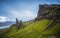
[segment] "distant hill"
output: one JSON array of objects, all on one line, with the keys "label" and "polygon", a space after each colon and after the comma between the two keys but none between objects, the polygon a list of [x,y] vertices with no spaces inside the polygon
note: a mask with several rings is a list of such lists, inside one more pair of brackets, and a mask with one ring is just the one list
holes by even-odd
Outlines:
[{"label": "distant hill", "polygon": [[7,28],[4,26],[11,26],[11,25],[16,23],[13,21],[8,21],[4,22],[0,22],[0,30],[1,28],[1,27],[5,27],[3,28],[2,29]]}]

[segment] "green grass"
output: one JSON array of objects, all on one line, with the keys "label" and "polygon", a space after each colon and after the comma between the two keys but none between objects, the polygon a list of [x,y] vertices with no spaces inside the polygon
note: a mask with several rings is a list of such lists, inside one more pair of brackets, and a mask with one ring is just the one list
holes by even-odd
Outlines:
[{"label": "green grass", "polygon": [[27,26],[23,29],[21,29],[15,33],[10,35],[10,37],[17,38],[21,37],[22,38],[36,38],[41,32],[42,34],[42,30],[43,32],[46,27],[47,27],[49,23],[51,23],[53,22],[48,20],[44,19],[46,20],[36,21],[38,22],[33,22],[33,23],[29,25],[27,23]]},{"label": "green grass", "polygon": [[30,22],[23,23],[27,26],[24,28],[20,28],[18,31],[14,25],[7,29],[10,31],[7,33],[6,33],[8,38],[49,38],[49,36],[44,36],[41,34],[54,34],[60,32],[59,29],[60,31],[60,23],[57,23],[54,27],[50,29],[45,31],[45,30],[49,25],[50,24],[54,21],[52,20],[43,19],[43,20],[30,23]]},{"label": "green grass", "polygon": [[60,32],[60,23],[57,23],[54,27],[49,30],[47,30],[43,33],[46,34],[55,34],[59,32]]}]

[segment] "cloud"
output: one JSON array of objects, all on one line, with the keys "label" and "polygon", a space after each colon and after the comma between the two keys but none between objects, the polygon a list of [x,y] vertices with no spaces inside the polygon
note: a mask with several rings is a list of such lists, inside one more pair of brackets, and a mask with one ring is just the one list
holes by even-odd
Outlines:
[{"label": "cloud", "polygon": [[0,22],[12,21],[15,21],[13,20],[12,20],[7,17],[0,16]]},{"label": "cloud", "polygon": [[[37,5],[34,3],[34,4],[26,4],[26,3],[20,3],[16,5],[13,5],[13,6],[8,6],[9,8],[5,9],[7,13],[7,15],[6,16],[12,19],[15,20],[17,17],[19,20],[28,21],[28,20],[34,19],[36,17],[36,14],[37,14]],[[7,16],[8,15],[8,16]]]},{"label": "cloud", "polygon": [[28,10],[18,10],[20,11],[16,10],[10,10],[10,15],[12,15],[12,17],[22,19],[24,21],[34,19],[36,16],[37,15],[32,12],[34,11]]},{"label": "cloud", "polygon": [[0,16],[0,22],[4,22],[8,20],[10,20],[6,17]]}]

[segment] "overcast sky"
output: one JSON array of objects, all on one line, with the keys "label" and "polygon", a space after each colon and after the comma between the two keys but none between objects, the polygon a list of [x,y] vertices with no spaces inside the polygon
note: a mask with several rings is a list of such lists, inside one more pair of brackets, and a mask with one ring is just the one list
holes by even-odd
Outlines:
[{"label": "overcast sky", "polygon": [[[17,19],[21,20],[25,21],[30,20],[36,17],[38,12],[39,4],[60,4],[60,0],[0,0],[0,17],[1,17],[5,17],[10,19],[11,20],[15,20],[15,18],[19,18]],[[6,18],[1,18],[3,19],[0,18],[1,19],[0,20],[5,19]]]}]

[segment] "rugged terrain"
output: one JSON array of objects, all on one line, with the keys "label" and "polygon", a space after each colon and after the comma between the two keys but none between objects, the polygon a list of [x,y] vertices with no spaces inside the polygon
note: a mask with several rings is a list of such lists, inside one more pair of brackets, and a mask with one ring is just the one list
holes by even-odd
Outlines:
[{"label": "rugged terrain", "polygon": [[0,38],[60,38],[60,5],[54,4],[49,5],[45,4],[41,5],[39,5],[39,8],[37,16],[34,20],[25,22],[20,21],[20,23],[17,18],[16,20],[16,24],[13,24],[10,28],[6,28],[6,29],[0,31]]}]

